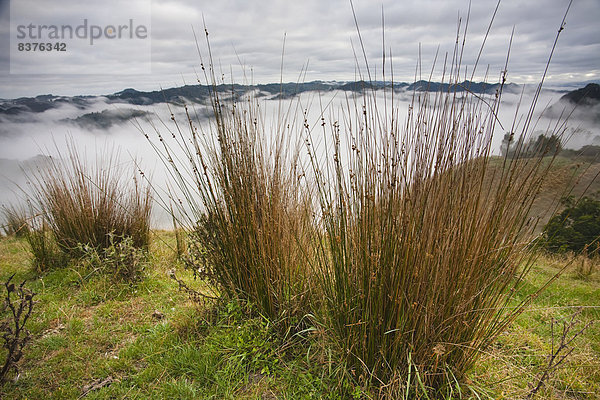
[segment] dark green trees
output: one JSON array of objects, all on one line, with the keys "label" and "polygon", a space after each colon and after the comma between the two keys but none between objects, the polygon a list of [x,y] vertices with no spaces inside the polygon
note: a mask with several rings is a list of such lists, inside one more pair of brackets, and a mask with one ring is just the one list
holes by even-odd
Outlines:
[{"label": "dark green trees", "polygon": [[565,208],[561,213],[551,218],[544,229],[543,238],[543,244],[550,252],[566,252],[568,251],[579,252],[586,250],[589,255],[597,253],[600,246],[598,241],[600,237],[600,201],[595,200],[588,197],[584,197],[575,202],[574,197],[570,196],[562,200]]}]

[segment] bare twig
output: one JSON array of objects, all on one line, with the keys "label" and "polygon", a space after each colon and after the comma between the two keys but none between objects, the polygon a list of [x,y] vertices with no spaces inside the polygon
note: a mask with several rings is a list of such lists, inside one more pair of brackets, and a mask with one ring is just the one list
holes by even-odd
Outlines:
[{"label": "bare twig", "polygon": [[537,384],[530,392],[526,398],[531,399],[535,397],[535,396],[549,378],[552,372],[556,370],[566,359],[573,351],[574,347],[571,345],[575,339],[583,334],[595,321],[590,321],[570,337],[571,330],[581,322],[581,321],[576,318],[581,314],[583,310],[582,308],[578,308],[573,314],[568,322],[564,321],[558,346],[555,346],[555,326],[558,325],[558,321],[552,319],[551,325],[552,339],[552,350],[548,357],[548,362],[546,367],[540,374]]},{"label": "bare twig", "polygon": [[182,280],[177,277],[174,269],[168,271],[168,276],[177,282],[180,290],[188,294],[191,300],[198,304],[204,304],[202,300],[216,300],[219,298],[202,293],[191,288]]},{"label": "bare twig", "polygon": [[17,363],[21,358],[23,354],[23,349],[31,337],[30,332],[24,327],[32,313],[34,303],[33,298],[35,294],[30,290],[24,287],[25,280],[18,286],[11,282],[14,274],[7,279],[4,285],[6,289],[6,296],[2,305],[2,313],[9,310],[9,317],[0,323],[0,331],[2,332],[3,348],[7,350],[6,359],[0,371],[0,384],[5,383],[9,370],[14,369],[18,373]]}]

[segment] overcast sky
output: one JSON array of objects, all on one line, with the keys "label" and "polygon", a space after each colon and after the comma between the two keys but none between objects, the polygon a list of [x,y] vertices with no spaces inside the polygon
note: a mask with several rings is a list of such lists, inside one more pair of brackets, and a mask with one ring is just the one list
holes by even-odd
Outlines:
[{"label": "overcast sky", "polygon": [[[13,16],[10,1],[2,0],[0,12],[0,99],[51,93],[56,95],[107,94],[131,87],[142,91],[196,83],[195,74],[201,64],[191,28],[197,32],[205,56],[203,19],[208,27],[213,58],[230,80],[231,71],[236,81],[244,83],[244,75],[239,65],[245,65],[246,79],[258,83],[279,82],[283,48],[283,81],[297,81],[301,72],[305,71],[304,81],[321,80],[357,80],[357,62],[353,52],[361,51],[349,0],[258,1],[238,0],[180,0],[82,1],[12,0]],[[424,78],[428,74],[439,45],[438,66],[446,52],[452,52],[460,16],[463,29],[469,6],[468,0],[354,0],[355,11],[373,78],[381,79],[384,25],[386,57],[392,60],[394,81],[413,81],[420,49]],[[537,83],[542,73],[569,0],[504,0],[500,5],[481,59],[477,78],[481,79],[489,65],[489,81],[496,81],[504,64],[513,26],[515,31],[510,57],[508,80],[517,83]],[[574,0],[549,71],[548,84],[558,84],[600,80],[600,0]],[[148,25],[148,39],[117,42],[99,38],[93,46],[83,40],[69,42],[67,52],[43,55],[19,53],[11,61],[10,53],[16,51],[14,22],[18,19],[36,24],[70,24],[75,27],[86,17],[93,23],[95,17],[102,27],[124,23],[130,20]],[[496,0],[473,1],[471,7],[463,65],[472,68],[496,5]],[[117,63],[98,74],[96,68],[111,59]],[[359,58],[360,70],[365,71],[362,53]]]}]

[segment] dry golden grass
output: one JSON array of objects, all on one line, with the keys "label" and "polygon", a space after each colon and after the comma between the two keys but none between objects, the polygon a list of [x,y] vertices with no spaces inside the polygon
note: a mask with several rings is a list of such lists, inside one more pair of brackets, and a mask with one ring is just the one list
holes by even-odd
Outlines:
[{"label": "dry golden grass", "polygon": [[32,173],[31,179],[34,199],[32,213],[38,215],[32,221],[39,224],[34,229],[49,229],[53,238],[64,253],[81,256],[81,245],[89,246],[99,251],[110,247],[114,242],[129,237],[136,248],[147,248],[149,243],[151,200],[149,188],[143,186],[136,176],[128,174],[120,164],[118,152],[109,152],[105,155],[98,154],[94,164],[89,164],[77,150],[74,143],[70,143],[67,148],[58,158],[51,158],[48,164]]},{"label": "dry golden grass", "polygon": [[[234,89],[228,102],[219,96],[212,59],[201,65],[210,88],[213,118],[207,131],[200,130],[191,116],[183,126],[176,121],[168,136],[158,132],[157,150],[170,170],[182,198],[172,198],[191,233],[190,267],[217,287],[216,293],[250,300],[275,324],[285,320],[286,331],[308,312],[325,348],[333,349],[335,361],[344,376],[391,397],[421,393],[439,396],[458,390],[482,353],[525,308],[538,292],[518,299],[514,297],[536,258],[530,249],[540,218],[558,202],[547,194],[579,171],[555,170],[556,155],[542,152],[523,158],[521,145],[529,141],[540,86],[522,124],[516,117],[510,133],[517,137],[516,158],[492,157],[492,136],[500,129],[497,116],[507,71],[502,71],[498,92],[490,96],[456,91],[463,78],[463,46],[458,39],[454,52],[446,57],[441,80],[450,84],[448,91],[415,92],[405,120],[398,112],[393,89],[379,94],[373,88],[347,100],[340,110],[320,109],[318,121],[308,121],[310,113],[302,107],[278,113],[274,124],[267,126],[256,98],[236,102]],[[306,142],[307,161],[298,156],[299,147],[289,137],[299,137]],[[577,187],[584,186],[593,173],[589,170]],[[551,131],[547,135],[561,137],[563,131]]]}]

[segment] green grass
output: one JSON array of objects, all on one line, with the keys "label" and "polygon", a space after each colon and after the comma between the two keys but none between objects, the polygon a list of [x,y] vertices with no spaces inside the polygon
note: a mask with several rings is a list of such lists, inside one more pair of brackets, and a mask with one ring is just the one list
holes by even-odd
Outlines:
[{"label": "green grass", "polygon": [[[593,399],[600,391],[600,323],[600,275],[597,270],[589,279],[583,280],[576,275],[575,267],[569,267],[566,271],[533,301],[526,311],[517,318],[508,331],[501,335],[494,345],[478,364],[473,376],[479,378],[499,394],[504,393],[510,398],[528,393],[537,373],[545,367],[546,357],[551,350],[551,320],[568,320],[578,306],[584,306],[580,319],[580,328],[590,321],[597,321],[574,342],[575,351],[556,372],[545,387],[539,394],[539,398],[562,398]],[[526,283],[519,294],[522,298],[530,293],[553,277],[563,264],[541,256],[527,278]],[[554,334],[560,337],[560,331]]]},{"label": "green grass", "polygon": [[[69,268],[51,270],[38,278],[34,275],[24,239],[6,238],[0,239],[0,280],[16,273],[15,281],[28,280],[27,286],[37,292],[38,303],[28,325],[33,335],[20,364],[21,374],[17,382],[10,380],[0,391],[3,399],[69,399],[81,397],[85,386],[110,378],[111,384],[87,393],[87,399],[127,398],[240,399],[368,398],[361,389],[346,380],[339,383],[337,365],[330,363],[327,350],[319,347],[317,338],[295,346],[284,346],[267,320],[234,302],[213,307],[196,305],[177,289],[177,284],[168,277],[167,270],[178,267],[175,256],[175,236],[171,232],[154,233],[149,266],[143,279],[135,284],[116,283],[107,276],[93,274],[86,278],[85,267],[74,264]],[[571,316],[573,306],[598,306],[600,302],[600,274],[597,270],[584,281],[572,269],[553,282],[486,352],[469,375],[470,384],[494,398],[514,398],[525,395],[541,369],[550,347],[550,320]],[[592,399],[600,389],[600,325],[596,323],[576,341],[574,353],[551,378],[538,397],[553,399]],[[524,297],[558,271],[549,258],[540,258],[519,295]],[[586,308],[581,317],[583,321],[600,320],[600,308]],[[203,283],[193,280],[190,274],[178,268],[178,274],[199,291]],[[158,310],[165,316],[159,320],[152,315]]]}]

